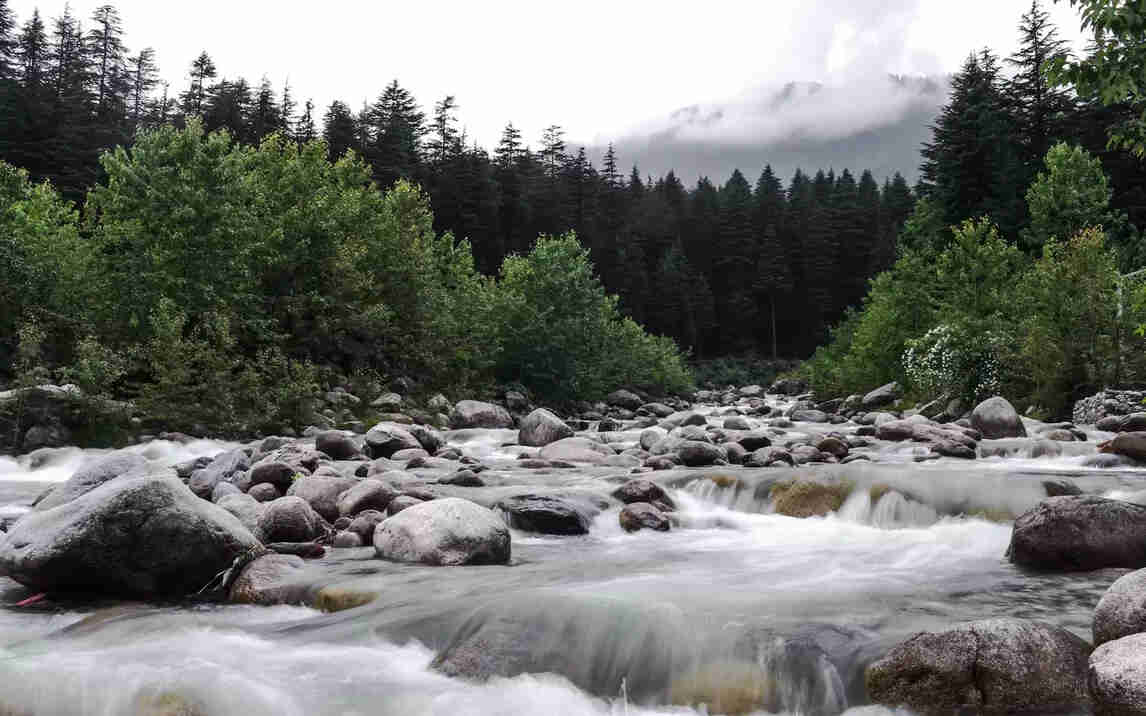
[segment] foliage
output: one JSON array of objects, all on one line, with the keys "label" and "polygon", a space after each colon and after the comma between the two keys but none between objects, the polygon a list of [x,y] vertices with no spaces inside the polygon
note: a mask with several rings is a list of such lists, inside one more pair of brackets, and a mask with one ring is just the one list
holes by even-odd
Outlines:
[{"label": "foliage", "polygon": [[681,391],[691,388],[691,377],[680,352],[670,339],[651,336],[619,312],[616,297],[607,295],[592,267],[588,253],[571,233],[560,237],[541,237],[528,255],[507,257],[500,272],[494,314],[498,329],[499,358],[496,371],[500,380],[519,382],[540,395],[567,400],[599,396],[621,384],[660,392]]},{"label": "foliage", "polygon": [[1092,35],[1088,56],[1079,60],[1059,55],[1048,67],[1051,77],[1060,84],[1073,86],[1079,96],[1096,100],[1105,105],[1128,103],[1134,108],[1136,116],[1110,128],[1110,144],[1132,152],[1139,157],[1146,156],[1146,89],[1142,84],[1142,69],[1146,64],[1146,16],[1139,0],[1070,0],[1070,5],[1080,7],[1083,29]]},{"label": "foliage", "polygon": [[781,373],[791,370],[798,364],[794,361],[766,358],[758,354],[746,354],[694,361],[692,369],[697,385],[706,388],[722,388],[728,386],[744,386],[756,384],[768,387]]},{"label": "foliage", "polygon": [[1055,415],[1066,412],[1075,399],[1108,385],[1115,376],[1120,330],[1116,298],[1119,276],[1114,254],[1107,247],[1102,229],[1088,228],[1076,234],[1069,241],[1047,245],[1042,256],[1024,278],[1023,292],[1031,302],[1023,328],[1024,335],[1020,359],[1028,369],[1033,385],[1032,398]]},{"label": "foliage", "polygon": [[1002,343],[997,334],[969,331],[966,326],[940,324],[919,338],[908,341],[902,360],[905,374],[910,387],[924,395],[931,396],[944,395],[973,403],[997,394],[1001,387],[999,354]]},{"label": "foliage", "polygon": [[1027,192],[1027,201],[1030,208],[1031,224],[1022,234],[1027,246],[1041,247],[1056,239],[1067,239],[1087,227],[1109,226],[1116,218],[1109,210],[1110,190],[1107,178],[1099,161],[1080,147],[1059,143],[1049,150],[1045,159],[1046,173],[1040,172]]}]

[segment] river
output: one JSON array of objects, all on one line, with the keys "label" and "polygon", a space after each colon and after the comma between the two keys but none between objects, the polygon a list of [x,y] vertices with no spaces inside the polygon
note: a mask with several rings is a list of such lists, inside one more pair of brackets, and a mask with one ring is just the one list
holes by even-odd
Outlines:
[{"label": "river", "polygon": [[[780,712],[890,714],[863,703],[863,666],[912,633],[998,615],[1051,621],[1089,640],[1093,607],[1121,570],[1053,575],[1027,573],[1006,561],[1010,520],[1045,497],[1044,481],[1070,479],[1084,491],[1131,499],[1146,488],[1146,470],[1084,468],[1102,434],[1091,431],[1087,443],[1065,443],[1063,456],[1031,459],[1027,441],[995,441],[1007,457],[913,462],[910,445],[876,442],[866,450],[876,461],[791,469],[730,467],[681,469],[645,474],[665,487],[679,508],[672,531],[623,533],[615,504],[595,517],[588,535],[564,538],[512,532],[513,561],[505,566],[439,568],[380,562],[371,548],[334,550],[308,566],[312,583],[375,596],[367,605],[331,614],[307,607],[47,602],[17,607],[28,591],[0,578],[0,714],[330,715],[595,714],[710,713],[697,700],[716,689],[734,712],[741,696]],[[571,470],[523,470],[514,465],[519,450],[502,446],[515,435],[507,430],[446,433],[450,445],[487,464],[486,487],[453,489],[484,501],[523,489],[591,501],[630,477],[627,469],[587,466]],[[17,513],[48,485],[64,479],[99,452],[64,449],[16,459],[0,457],[0,518]],[[829,516],[800,519],[775,514],[763,488],[779,479],[816,472],[845,480],[855,486],[842,508]],[[531,672],[480,682],[446,676],[431,665],[439,651],[476,637],[492,649],[509,643]],[[131,447],[161,466],[235,447],[218,441],[157,442]],[[796,424],[788,434],[855,430],[856,426]],[[609,434],[610,442],[635,443],[641,431]]]}]

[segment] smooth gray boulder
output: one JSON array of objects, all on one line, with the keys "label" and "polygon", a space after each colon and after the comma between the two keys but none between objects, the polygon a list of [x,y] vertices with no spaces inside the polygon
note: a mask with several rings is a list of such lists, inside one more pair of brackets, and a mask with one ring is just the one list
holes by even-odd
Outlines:
[{"label": "smooth gray boulder", "polygon": [[286,495],[300,497],[310,504],[316,512],[329,522],[333,522],[340,516],[339,507],[339,500],[344,493],[360,482],[356,478],[338,477],[331,475],[312,475],[294,481]]},{"label": "smooth gray boulder", "polygon": [[252,488],[262,484],[269,484],[273,486],[280,492],[285,493],[290,487],[295,478],[307,475],[311,473],[300,465],[293,465],[280,461],[261,461],[251,467],[248,473],[248,478]]},{"label": "smooth gray boulder", "polygon": [[1099,444],[1098,448],[1101,453],[1119,455],[1139,463],[1146,462],[1146,431],[1121,433],[1110,440]]},{"label": "smooth gray boulder", "polygon": [[891,707],[905,706],[924,716],[967,712],[1034,713],[1083,708],[1088,705],[1087,662],[1091,649],[1087,643],[1070,632],[1047,623],[1021,619],[1003,618],[972,622],[941,633],[920,633],[895,647],[884,657],[870,665],[866,674],[867,689],[873,703]]},{"label": "smooth gray boulder", "polygon": [[604,462],[606,458],[616,454],[614,450],[608,446],[583,437],[570,437],[545,445],[539,452],[538,457],[545,460],[569,462],[579,462],[599,464]]},{"label": "smooth gray boulder", "polygon": [[295,496],[286,496],[264,504],[257,522],[262,540],[267,543],[284,542],[307,542],[315,540],[325,534],[326,528],[320,515],[302,498]]},{"label": "smooth gray boulder", "polygon": [[546,534],[569,535],[588,534],[591,515],[574,504],[555,497],[535,495],[518,495],[499,500],[493,507],[503,513],[509,526],[520,530]]},{"label": "smooth gray boulder", "polygon": [[644,402],[639,396],[632,392],[627,390],[621,389],[610,393],[606,398],[606,403],[610,406],[618,407],[630,410],[636,410],[642,406]]},{"label": "smooth gray boulder", "polygon": [[0,572],[31,588],[43,591],[70,591],[93,592],[129,597],[175,596],[197,592],[245,551],[259,546],[259,541],[230,512],[200,499],[174,477],[148,476],[113,480],[65,504],[46,511],[31,513],[16,523],[0,544]]},{"label": "smooth gray boulder", "polygon": [[367,432],[365,438],[366,452],[373,458],[390,458],[396,453],[403,450],[422,449],[422,445],[412,432],[404,426],[390,422],[384,422],[376,425]]},{"label": "smooth gray boulder", "polygon": [[511,548],[509,531],[504,522],[490,510],[470,501],[458,498],[445,498],[411,506],[390,517],[378,525],[373,536],[373,543],[379,557],[391,560],[445,566],[480,564],[504,564],[509,561]]},{"label": "smooth gray boulder", "polygon": [[541,447],[566,438],[573,437],[574,431],[555,414],[544,408],[537,408],[522,420],[519,430],[518,443],[524,446]]},{"label": "smooth gray boulder", "polygon": [[1146,632],[1146,569],[1141,569],[1122,576],[1111,585],[1100,600],[1093,614],[1093,642],[1095,646],[1133,634]]},{"label": "smooth gray boulder", "polygon": [[1027,431],[1019,415],[1011,403],[1001,396],[996,396],[979,403],[973,410],[970,418],[971,426],[980,432],[985,439],[993,439],[1013,437],[1027,437]]},{"label": "smooth gray boulder", "polygon": [[318,433],[315,437],[315,449],[335,460],[347,460],[357,457],[360,453],[359,447],[354,438],[339,430],[327,430]]},{"label": "smooth gray boulder", "polygon": [[71,501],[112,480],[127,475],[142,475],[148,471],[148,461],[135,453],[116,452],[78,470],[66,481],[55,488],[36,504],[35,509],[41,511],[53,508]]},{"label": "smooth gray boulder", "polygon": [[1089,657],[1088,683],[1096,714],[1103,716],[1126,716],[1146,714],[1146,634],[1135,634],[1099,645]]},{"label": "smooth gray boulder", "polygon": [[893,403],[902,396],[902,389],[897,382],[892,382],[875,389],[866,394],[861,401],[861,405],[865,408],[872,409],[882,407]]},{"label": "smooth gray boulder", "polygon": [[1050,497],[1016,519],[1007,555],[1014,564],[1038,569],[1064,571],[1087,571],[1109,567],[1146,568],[1146,506],[1090,495]]},{"label": "smooth gray boulder", "polygon": [[217,502],[218,506],[236,517],[245,528],[261,541],[265,541],[259,526],[258,521],[264,510],[263,505],[250,494],[232,494],[224,497]]},{"label": "smooth gray boulder", "polygon": [[685,465],[691,467],[708,466],[714,464],[718,461],[726,459],[726,454],[723,449],[710,443],[693,440],[685,440],[678,445],[675,451],[681,462]]},{"label": "smooth gray boulder", "polygon": [[233,603],[269,606],[281,604],[301,604],[307,601],[308,584],[300,578],[306,570],[305,560],[296,555],[266,554],[250,562],[241,572],[232,584],[229,594],[229,601]]},{"label": "smooth gray boulder", "polygon": [[500,406],[485,402],[470,400],[463,400],[455,404],[449,416],[449,427],[454,430],[472,428],[501,429],[514,427],[512,418],[506,409]]},{"label": "smooth gray boulder", "polygon": [[340,516],[352,517],[365,510],[385,511],[391,502],[399,494],[396,490],[382,481],[374,479],[364,479],[340,495],[337,505]]}]

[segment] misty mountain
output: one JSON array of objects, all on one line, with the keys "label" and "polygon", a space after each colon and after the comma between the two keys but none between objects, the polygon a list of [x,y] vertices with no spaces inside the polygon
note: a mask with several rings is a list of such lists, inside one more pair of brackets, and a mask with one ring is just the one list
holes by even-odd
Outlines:
[{"label": "misty mountain", "polygon": [[[930,127],[949,94],[949,79],[945,78],[890,76],[829,87],[819,83],[790,83],[779,88],[759,88],[727,102],[714,105],[692,105],[678,109],[666,117],[634,128],[613,143],[621,164],[627,168],[635,163],[643,175],[661,176],[672,168],[687,185],[704,175],[721,184],[738,167],[752,179],[769,163],[787,181],[798,167],[813,171],[820,168],[871,169],[879,180],[899,170],[912,184],[918,178],[920,144],[930,139]],[[597,164],[606,149],[601,144],[586,148]]]}]

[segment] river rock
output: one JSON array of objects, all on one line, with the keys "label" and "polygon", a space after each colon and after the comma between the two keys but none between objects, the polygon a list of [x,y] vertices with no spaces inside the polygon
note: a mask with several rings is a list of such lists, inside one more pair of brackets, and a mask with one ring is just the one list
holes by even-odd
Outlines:
[{"label": "river rock", "polygon": [[366,452],[373,458],[390,458],[400,451],[412,449],[423,449],[422,445],[411,431],[407,430],[407,427],[394,423],[384,422],[376,425],[367,432],[365,438]]},{"label": "river rock", "polygon": [[336,548],[355,548],[362,547],[365,543],[361,536],[356,533],[348,531],[341,531],[336,533],[332,541],[332,546]]},{"label": "river rock", "polygon": [[768,390],[769,393],[782,395],[793,396],[801,394],[807,391],[807,384],[802,380],[791,378],[784,378],[775,380]]},{"label": "river rock", "polygon": [[217,502],[218,506],[236,517],[245,528],[261,541],[264,539],[258,523],[259,519],[265,509],[255,498],[248,494],[227,495]]},{"label": "river rock", "polygon": [[1007,553],[1011,561],[1018,565],[1040,569],[1066,571],[1086,571],[1109,567],[1141,568],[1146,565],[1146,506],[1090,495],[1048,498],[1016,519]]},{"label": "river rock", "polygon": [[246,493],[260,503],[270,502],[283,496],[283,492],[278,489],[275,485],[268,483],[261,483],[252,486]]},{"label": "river rock", "polygon": [[1090,648],[1082,639],[1056,626],[1031,620],[1004,618],[977,621],[940,633],[920,633],[895,648],[868,668],[866,680],[872,702],[890,707],[905,706],[924,716],[963,712],[1034,713],[1083,708],[1088,705],[1087,664]]},{"label": "river rock", "polygon": [[114,480],[54,509],[31,513],[16,523],[0,544],[0,571],[31,588],[43,591],[84,591],[134,597],[189,594],[202,588],[240,554],[260,543],[230,512],[197,498],[189,489],[174,477],[147,476]]},{"label": "river rock", "polygon": [[847,443],[839,438],[832,436],[828,436],[821,439],[815,443],[815,448],[821,452],[829,454],[839,459],[846,457],[849,451],[849,447]]},{"label": "river rock", "polygon": [[740,416],[732,416],[724,419],[723,424],[724,429],[729,430],[747,431],[751,429],[751,425],[747,418]]},{"label": "river rock", "polygon": [[500,429],[513,428],[513,420],[509,413],[503,407],[489,403],[471,400],[462,400],[455,405],[449,417],[449,427],[454,430],[473,428]]},{"label": "river rock", "polygon": [[216,486],[221,482],[232,479],[236,474],[247,471],[250,466],[250,460],[245,450],[237,449],[219,455],[206,467],[193,473],[188,482],[188,486],[194,494],[205,500],[209,500]]},{"label": "river rock", "polygon": [[374,532],[378,524],[382,522],[387,516],[384,512],[376,510],[364,510],[357,515],[346,529],[349,531],[359,535],[362,539],[364,544],[371,544]]},{"label": "river rock", "polygon": [[542,448],[538,454],[539,459],[577,463],[590,463],[599,464],[603,463],[606,457],[610,457],[616,454],[613,449],[601,443],[582,437],[569,437],[548,444]]},{"label": "river rock", "polygon": [[656,402],[652,402],[641,406],[637,411],[641,413],[646,413],[655,417],[663,419],[669,417],[675,412],[674,409],[662,403]]},{"label": "river rock", "polygon": [[749,431],[735,436],[735,441],[742,446],[750,453],[772,445],[772,440],[768,435],[760,431]]},{"label": "river rock", "polygon": [[804,478],[774,484],[769,494],[776,513],[792,517],[803,518],[815,516],[823,516],[840,509],[850,492],[850,486],[841,482],[825,482]]},{"label": "river rock", "polygon": [[790,412],[788,416],[793,422],[825,423],[829,422],[829,417],[825,412],[815,409],[798,409]]},{"label": "river rock", "polygon": [[133,453],[123,452],[116,452],[78,470],[66,481],[55,488],[36,504],[35,509],[41,511],[53,508],[71,501],[112,480],[129,475],[140,476],[148,471],[148,463],[144,458]]},{"label": "river rock", "polygon": [[481,487],[485,486],[485,482],[481,477],[471,470],[467,469],[463,469],[439,479],[438,484],[458,486],[459,487]]},{"label": "river rock", "polygon": [[768,467],[782,463],[791,466],[795,466],[795,460],[789,451],[783,448],[777,447],[765,447],[752,452],[743,462],[744,465],[750,467]]},{"label": "river rock", "polygon": [[715,464],[719,461],[726,459],[726,454],[721,448],[710,443],[696,440],[684,440],[677,447],[675,452],[683,465],[691,467],[709,466]]},{"label": "river rock", "polygon": [[863,398],[861,404],[864,408],[871,409],[882,407],[893,403],[901,397],[902,393],[902,389],[897,382],[892,382],[875,389],[866,394]]},{"label": "river rock", "polygon": [[1138,633],[1104,643],[1093,650],[1089,660],[1088,683],[1096,714],[1103,716],[1128,716],[1146,714],[1146,634]]},{"label": "river rock", "polygon": [[349,460],[360,456],[360,449],[354,438],[341,431],[335,430],[327,430],[318,433],[315,437],[315,449],[335,460]]},{"label": "river rock", "polygon": [[446,566],[474,564],[504,564],[510,560],[510,534],[504,522],[493,512],[470,501],[457,498],[445,498],[410,507],[380,523],[373,536],[373,543],[380,558],[392,560]]},{"label": "river rock", "polygon": [[300,578],[306,569],[305,561],[297,555],[267,554],[257,558],[246,565],[232,584],[229,594],[229,601],[233,603],[269,606],[281,604],[298,604],[306,601],[307,587]]},{"label": "river rock", "polygon": [[993,439],[1013,437],[1027,437],[1027,432],[1020,417],[1011,403],[1001,396],[996,396],[979,403],[972,412],[970,419],[971,426],[980,432],[985,439]]},{"label": "river rock", "polygon": [[675,508],[675,504],[662,487],[653,481],[643,478],[636,478],[628,481],[614,491],[611,495],[623,503],[628,504],[643,502],[648,503],[657,503],[668,506],[670,508]]},{"label": "river rock", "polygon": [[573,437],[574,431],[557,416],[546,408],[538,408],[532,412],[521,421],[518,440],[519,444],[526,446],[541,447],[565,438]]},{"label": "river rock", "polygon": [[366,479],[357,483],[341,494],[337,501],[338,515],[352,517],[365,510],[385,511],[398,492],[382,481],[373,479]]},{"label": "river rock", "polygon": [[388,516],[393,516],[408,508],[426,501],[422,499],[408,494],[401,494],[393,499],[389,504],[386,511]]},{"label": "river rock", "polygon": [[[298,465],[293,465],[279,461],[260,461],[250,468],[248,475],[252,488],[262,484],[268,484],[276,488],[278,492],[284,493],[289,489],[295,477],[309,475],[311,471]],[[304,472],[299,472],[300,468]]]},{"label": "river rock", "polygon": [[1121,433],[1110,440],[1099,444],[1098,449],[1103,453],[1121,455],[1137,462],[1146,462],[1146,431]]},{"label": "river rock", "polygon": [[211,496],[210,501],[217,504],[225,497],[232,495],[245,494],[235,484],[228,482],[219,482],[213,491]]},{"label": "river rock", "polygon": [[1133,634],[1146,632],[1146,569],[1141,569],[1125,575],[1116,580],[1105,593],[1096,607],[1093,618],[1093,642],[1095,646]]},{"label": "river rock", "polygon": [[643,405],[644,401],[637,395],[630,391],[621,389],[613,392],[608,395],[606,401],[608,405],[635,411]]},{"label": "river rock", "polygon": [[317,539],[325,534],[326,530],[321,517],[305,500],[296,496],[286,496],[265,504],[258,518],[258,527],[261,538],[265,543],[282,542],[308,542]]},{"label": "river rock", "polygon": [[670,527],[670,522],[667,516],[651,504],[643,502],[627,504],[620,512],[619,517],[620,526],[627,532],[633,532],[643,529],[651,529],[657,531],[668,531]]},{"label": "river rock", "polygon": [[494,504],[494,509],[502,511],[510,527],[526,531],[546,534],[567,535],[587,534],[589,530],[590,517],[575,506],[555,497],[531,495],[521,495],[503,499]]},{"label": "river rock", "polygon": [[299,479],[293,482],[287,493],[288,496],[296,496],[305,500],[320,515],[329,522],[333,522],[340,516],[339,507],[339,501],[342,495],[357,484],[359,480],[352,478],[321,474],[316,474]]}]

